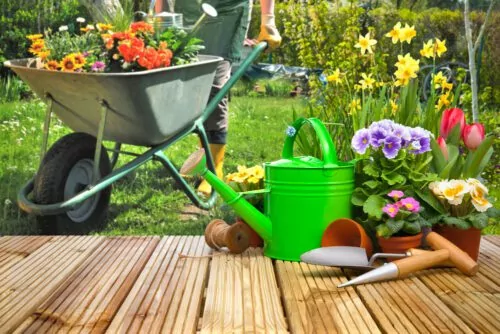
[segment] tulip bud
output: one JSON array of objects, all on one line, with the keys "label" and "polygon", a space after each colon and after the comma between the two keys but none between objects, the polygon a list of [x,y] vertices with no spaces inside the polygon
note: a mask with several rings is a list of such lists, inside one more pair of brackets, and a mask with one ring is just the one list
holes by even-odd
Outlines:
[{"label": "tulip bud", "polygon": [[442,116],[440,130],[440,136],[446,139],[453,128],[458,124],[460,124],[460,133],[462,134],[466,122],[465,120],[465,116],[462,110],[458,108],[451,108],[453,109],[448,109],[444,111]]},{"label": "tulip bud", "polygon": [[465,125],[464,129],[462,133],[462,138],[464,143],[467,148],[473,150],[477,148],[485,138],[485,133],[484,126],[479,123],[474,123],[470,125]]},{"label": "tulip bud", "polygon": [[438,137],[437,142],[441,150],[446,161],[448,160],[448,151],[446,143],[443,137]]}]

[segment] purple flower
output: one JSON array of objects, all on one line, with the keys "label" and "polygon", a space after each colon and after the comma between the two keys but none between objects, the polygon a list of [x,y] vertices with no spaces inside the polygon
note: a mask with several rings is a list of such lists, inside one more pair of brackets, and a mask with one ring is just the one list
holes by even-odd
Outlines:
[{"label": "purple flower", "polygon": [[360,154],[364,154],[369,146],[370,144],[370,131],[367,129],[361,129],[356,132],[352,139],[351,144],[356,153]]},{"label": "purple flower", "polygon": [[416,213],[420,211],[420,203],[412,197],[407,197],[409,198],[405,198],[399,201],[401,207],[403,207],[409,211],[412,212]]},{"label": "purple flower", "polygon": [[89,52],[85,51],[82,53],[83,57],[87,57],[89,54]]},{"label": "purple flower", "polygon": [[410,128],[407,127],[400,124],[394,124],[393,127],[392,135],[399,137],[402,141],[402,146],[405,147],[410,141],[412,139],[410,131]]},{"label": "purple flower", "polygon": [[381,128],[389,132],[392,132],[393,128],[393,126],[398,123],[395,123],[394,121],[387,119],[385,119],[380,121],[372,123],[370,127],[370,131],[371,130],[375,128]]},{"label": "purple flower", "polygon": [[386,158],[391,159],[395,158],[397,156],[399,151],[401,147],[401,140],[399,137],[393,136],[392,135],[387,137],[386,138],[384,142],[384,146],[382,150]]},{"label": "purple flower", "polygon": [[392,218],[393,218],[397,215],[399,211],[399,207],[395,204],[388,204],[382,208],[383,212],[390,216]]},{"label": "purple flower", "polygon": [[371,131],[370,136],[370,143],[372,147],[377,148],[378,148],[385,143],[384,142],[388,134],[388,131],[380,127],[375,127],[371,128],[370,131]]},{"label": "purple flower", "polygon": [[100,72],[104,71],[105,66],[104,62],[98,61],[97,61],[92,64],[91,69],[92,72]]},{"label": "purple flower", "polygon": [[392,190],[389,194],[388,192],[388,196],[396,200],[398,200],[398,199],[403,197],[404,195],[405,194],[401,191],[397,190]]}]

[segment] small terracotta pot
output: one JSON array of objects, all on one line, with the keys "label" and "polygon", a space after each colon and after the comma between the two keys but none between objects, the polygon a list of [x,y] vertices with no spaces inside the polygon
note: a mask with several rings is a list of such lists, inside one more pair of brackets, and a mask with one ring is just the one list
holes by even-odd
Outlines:
[{"label": "small terracotta pot", "polygon": [[353,220],[346,218],[342,218],[334,221],[327,227],[323,235],[321,242],[321,247],[336,246],[346,246],[361,247],[366,249],[367,256],[370,257],[373,251],[372,242],[362,226]]},{"label": "small terracotta pot", "polygon": [[465,230],[445,225],[437,225],[433,227],[433,231],[439,234],[453,243],[458,247],[468,254],[474,261],[477,261],[479,254],[480,245],[481,237],[481,230],[474,228],[470,228]]},{"label": "small terracotta pot", "polygon": [[408,249],[413,248],[417,248],[421,246],[423,234],[419,232],[419,234],[411,236],[393,237],[388,238],[378,237],[377,238],[378,243],[383,253],[405,253]]},{"label": "small terracotta pot", "polygon": [[249,240],[249,247],[263,247],[264,243],[262,238],[244,221],[239,217],[238,217],[233,225],[239,226],[241,225],[243,230],[245,230],[248,236]]}]

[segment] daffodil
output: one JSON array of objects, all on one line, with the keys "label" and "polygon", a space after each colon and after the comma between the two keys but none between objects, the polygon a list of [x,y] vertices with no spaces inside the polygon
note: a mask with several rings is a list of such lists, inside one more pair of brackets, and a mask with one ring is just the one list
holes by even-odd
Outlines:
[{"label": "daffodil", "polygon": [[428,42],[423,44],[423,48],[420,51],[420,55],[423,57],[430,58],[434,58],[435,56],[434,48],[434,44],[432,39],[429,39]]},{"label": "daffodil", "polygon": [[355,111],[361,110],[361,106],[360,99],[354,99],[350,102],[349,107],[349,114],[351,115],[355,113],[357,112]]},{"label": "daffodil", "polygon": [[390,100],[391,110],[393,115],[397,112],[398,108],[398,105],[392,100]]},{"label": "daffodil", "polygon": [[414,26],[411,26],[411,27],[407,24],[405,24],[405,27],[400,30],[400,39],[401,43],[405,42],[406,41],[409,45],[411,42],[411,41],[416,35],[417,34],[415,29]]},{"label": "daffodil", "polygon": [[415,60],[415,59],[411,57],[410,53],[408,53],[404,56],[400,55],[398,55],[398,62],[394,65],[399,68],[406,67],[410,67],[416,73],[419,69],[419,61],[421,60]]},{"label": "daffodil", "polygon": [[392,43],[395,44],[400,40],[401,30],[401,22],[398,22],[393,28],[393,29],[384,36],[391,38],[392,38]]},{"label": "daffodil", "polygon": [[335,82],[336,84],[340,84],[342,82],[341,79],[341,74],[339,69],[337,68],[334,72],[334,73],[330,75],[326,78],[328,82]]},{"label": "daffodil", "polygon": [[436,74],[432,74],[432,81],[434,85],[434,88],[437,89],[441,87],[443,83],[443,82],[447,82],[447,78],[443,75],[442,71],[440,71]]},{"label": "daffodil", "polygon": [[434,46],[434,53],[437,54],[438,57],[441,57],[442,54],[447,51],[446,42],[446,40],[441,41],[437,37]]},{"label": "daffodil", "polygon": [[360,48],[363,55],[367,52],[371,54],[372,52],[373,54],[372,46],[373,46],[378,43],[375,39],[371,39],[370,37],[370,33],[369,32],[364,36],[360,35],[358,41],[358,43],[354,45],[356,48]]},{"label": "daffodil", "polygon": [[397,79],[395,83],[396,86],[406,86],[412,78],[416,78],[417,76],[416,72],[412,66],[408,64],[404,66],[400,66],[396,72],[395,73],[396,79]]},{"label": "daffodil", "polygon": [[448,107],[451,103],[449,99],[450,92],[448,91],[440,96],[437,103],[436,107],[439,111],[440,110],[444,107]]},{"label": "daffodil", "polygon": [[362,78],[359,82],[363,90],[369,88],[367,89],[372,89],[374,84],[376,81],[372,77],[371,78],[372,74],[367,75],[366,73],[362,73]]},{"label": "daffodil", "polygon": [[450,204],[455,205],[460,205],[462,202],[465,194],[469,193],[470,189],[470,185],[466,181],[462,180],[451,180],[447,182],[441,182],[439,186],[443,196]]}]

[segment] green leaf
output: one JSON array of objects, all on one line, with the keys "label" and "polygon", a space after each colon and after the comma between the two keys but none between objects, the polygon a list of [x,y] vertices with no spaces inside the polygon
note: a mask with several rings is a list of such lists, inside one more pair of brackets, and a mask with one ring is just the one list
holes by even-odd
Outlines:
[{"label": "green leaf", "polygon": [[380,170],[372,163],[367,163],[363,168],[363,172],[367,175],[374,177],[379,177],[380,175]]},{"label": "green leaf", "polygon": [[457,146],[449,144],[448,146],[447,144],[448,150],[448,154],[449,156],[448,161],[445,167],[439,172],[439,176],[443,179],[449,179],[450,174],[458,159],[459,155],[459,150]]},{"label": "green leaf", "polygon": [[383,214],[382,208],[385,206],[386,202],[381,196],[377,195],[370,195],[366,201],[363,206],[363,211],[370,216],[379,219],[383,218],[382,217],[382,212]]},{"label": "green leaf", "polygon": [[377,225],[376,229],[377,233],[378,236],[386,238],[387,238],[393,235],[390,229],[387,225],[388,224],[379,224],[381,225]]},{"label": "green leaf", "polygon": [[450,226],[457,227],[457,228],[465,230],[465,229],[469,229],[471,226],[466,220],[457,218],[455,217],[446,217],[442,220],[446,225]]},{"label": "green leaf", "polygon": [[421,227],[419,223],[417,222],[413,222],[405,221],[403,226],[402,227],[403,231],[408,234],[413,235],[417,234],[421,232]]},{"label": "green leaf", "polygon": [[364,185],[371,189],[377,189],[381,184],[381,182],[374,180],[369,180],[371,181],[367,181],[362,184]]},{"label": "green leaf", "polygon": [[368,197],[368,196],[364,194],[363,190],[360,188],[356,188],[353,193],[351,197],[351,203],[356,206],[363,206],[366,201]]},{"label": "green leaf", "polygon": [[446,137],[446,142],[451,144],[457,146],[460,144],[461,130],[460,123],[457,123],[452,129],[449,133],[447,139]]},{"label": "green leaf", "polygon": [[433,161],[432,159],[432,165],[433,169],[436,173],[440,173],[444,168],[446,165],[446,160],[438,144],[435,139],[432,139],[430,143],[431,145]]},{"label": "green leaf", "polygon": [[474,228],[482,230],[483,229],[488,226],[488,215],[485,213],[480,213],[478,214],[473,214],[468,217],[468,221],[471,223]]},{"label": "green leaf", "polygon": [[404,184],[406,181],[406,177],[394,171],[392,171],[387,173],[385,172],[382,173],[382,179],[384,179],[390,186],[398,184],[400,185]]},{"label": "green leaf", "polygon": [[495,136],[489,136],[483,140],[483,141],[478,147],[471,155],[470,163],[466,167],[464,171],[464,177],[476,177],[481,173],[480,167],[484,168],[493,153],[493,149],[492,146],[494,142]]},{"label": "green leaf", "polygon": [[391,232],[391,235],[398,233],[403,227],[405,223],[403,220],[399,220],[389,219],[386,223],[387,226]]},{"label": "green leaf", "polygon": [[442,203],[433,195],[429,189],[421,190],[415,189],[414,191],[416,192],[417,196],[421,199],[440,214],[444,214],[448,212],[447,211],[444,207]]}]

